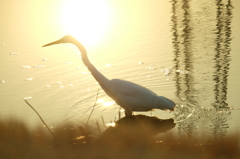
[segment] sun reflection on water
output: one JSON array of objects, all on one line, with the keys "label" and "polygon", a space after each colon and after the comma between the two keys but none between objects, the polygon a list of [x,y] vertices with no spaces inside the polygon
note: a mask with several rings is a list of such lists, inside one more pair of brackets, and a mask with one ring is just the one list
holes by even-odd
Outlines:
[{"label": "sun reflection on water", "polygon": [[103,99],[99,99],[98,98],[97,103],[101,103],[101,105],[105,106],[103,107],[108,107],[114,105],[115,103],[115,101],[106,101]]}]

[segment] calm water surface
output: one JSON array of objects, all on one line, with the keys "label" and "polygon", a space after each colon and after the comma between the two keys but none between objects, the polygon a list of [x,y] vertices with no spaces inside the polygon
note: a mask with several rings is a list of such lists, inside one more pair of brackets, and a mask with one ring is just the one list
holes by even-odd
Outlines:
[{"label": "calm water surface", "polygon": [[[106,27],[102,39],[93,46],[86,46],[91,61],[108,79],[117,78],[128,80],[142,85],[161,95],[168,97],[177,103],[177,109],[172,113],[157,110],[140,114],[157,116],[159,118],[173,118],[177,124],[173,131],[183,134],[195,134],[202,130],[213,135],[223,135],[239,128],[237,121],[240,120],[239,113],[238,95],[240,94],[239,74],[240,54],[240,48],[239,15],[240,3],[235,1],[201,1],[193,0],[188,2],[175,0],[167,1],[151,0],[137,3],[124,1],[108,2],[115,12],[113,22]],[[32,126],[40,122],[38,116],[24,103],[23,98],[30,97],[29,101],[32,105],[42,116],[47,123],[54,127],[57,123],[66,122],[73,122],[77,125],[87,120],[97,97],[97,101],[90,121],[102,123],[102,117],[107,124],[113,122],[123,116],[122,109],[119,117],[119,107],[103,91],[83,64],[79,52],[73,45],[59,45],[41,49],[42,45],[55,40],[68,33],[59,26],[55,15],[58,8],[64,1],[44,1],[40,3],[32,2],[21,3],[13,0],[3,2],[0,8],[1,27],[0,32],[0,59],[1,63],[0,72],[0,112],[1,118],[15,117],[24,121]]]}]

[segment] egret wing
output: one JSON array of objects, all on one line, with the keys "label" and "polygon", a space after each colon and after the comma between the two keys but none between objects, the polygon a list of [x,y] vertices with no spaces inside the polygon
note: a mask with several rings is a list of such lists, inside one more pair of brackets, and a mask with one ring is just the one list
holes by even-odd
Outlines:
[{"label": "egret wing", "polygon": [[134,83],[122,80],[117,79],[113,79],[112,81],[111,79],[111,91],[114,95],[117,102],[119,104],[124,107],[126,107],[134,111],[145,111],[150,110],[152,109],[152,105],[153,99],[156,94],[150,90],[144,87]]}]

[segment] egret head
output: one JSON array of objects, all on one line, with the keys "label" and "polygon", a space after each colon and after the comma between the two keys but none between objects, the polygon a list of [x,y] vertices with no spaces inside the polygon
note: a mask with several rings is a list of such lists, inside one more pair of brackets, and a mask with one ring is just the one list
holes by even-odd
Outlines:
[{"label": "egret head", "polygon": [[43,47],[50,46],[51,45],[65,43],[69,43],[76,44],[77,40],[72,36],[71,35],[67,35],[62,38],[58,40],[47,44],[42,46]]}]

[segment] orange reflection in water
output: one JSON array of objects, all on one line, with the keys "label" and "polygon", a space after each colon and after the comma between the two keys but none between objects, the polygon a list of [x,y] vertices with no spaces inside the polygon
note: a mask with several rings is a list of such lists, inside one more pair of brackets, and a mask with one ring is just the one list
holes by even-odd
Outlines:
[{"label": "orange reflection in water", "polygon": [[106,101],[102,99],[98,99],[97,102],[97,103],[101,103],[101,105],[103,105],[105,107],[111,106],[115,104],[115,101]]}]

